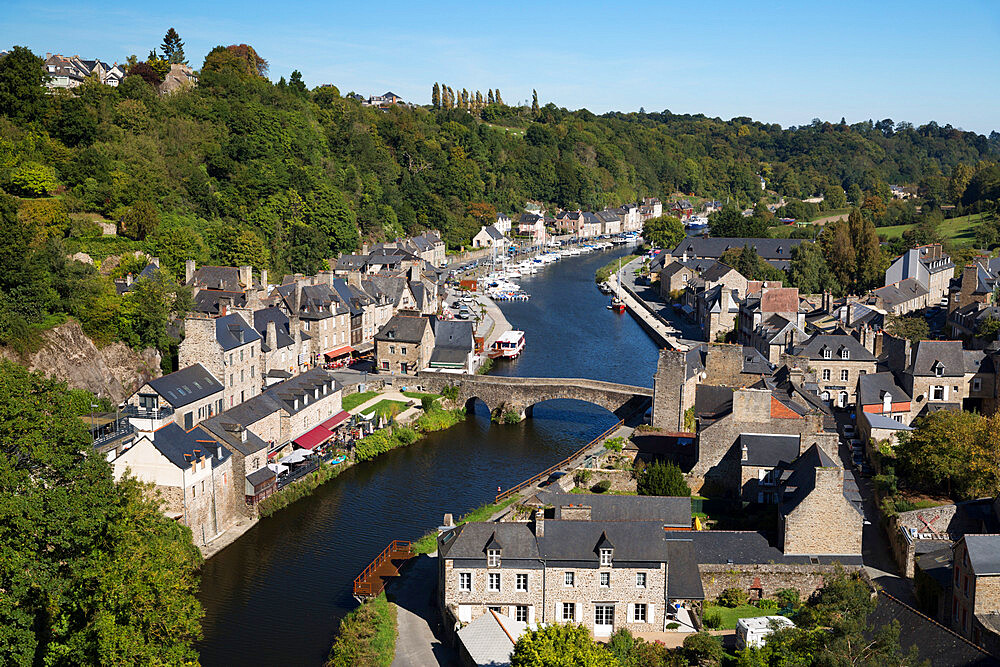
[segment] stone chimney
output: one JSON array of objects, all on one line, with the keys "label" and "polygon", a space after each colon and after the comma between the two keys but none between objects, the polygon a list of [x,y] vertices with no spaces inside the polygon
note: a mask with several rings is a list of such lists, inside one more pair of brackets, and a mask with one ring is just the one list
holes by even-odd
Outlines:
[{"label": "stone chimney", "polygon": [[149,264],[151,264],[157,267],[160,267],[160,261],[159,257],[150,257],[149,260]]},{"label": "stone chimney", "polygon": [[537,508],[534,513],[534,527],[535,537],[538,538],[544,537],[544,508]]},{"label": "stone chimney", "polygon": [[369,253],[369,246],[367,243],[363,243],[361,247],[360,255],[368,255]]},{"label": "stone chimney", "polygon": [[185,284],[190,284],[193,279],[196,269],[196,262],[192,259],[188,259],[185,263]]},{"label": "stone chimney", "polygon": [[348,284],[358,289],[361,289],[361,282],[362,276],[361,272],[357,271],[351,271],[347,273],[346,278]]},{"label": "stone chimney", "polygon": [[218,301],[219,315],[221,317],[228,315],[233,306],[233,301],[232,297],[225,296],[227,297],[220,297]]},{"label": "stone chimney", "polygon": [[266,295],[268,283],[268,270],[264,267],[260,272],[260,280],[262,288]]},{"label": "stone chimney", "polygon": [[253,270],[251,266],[244,265],[238,268],[239,274],[239,279],[245,290],[253,289]]},{"label": "stone chimney", "polygon": [[266,324],[265,343],[272,352],[276,349],[277,344],[276,343],[277,339],[276,334],[276,324],[272,319]]},{"label": "stone chimney", "polygon": [[740,389],[733,392],[733,406],[732,411],[733,417],[736,421],[755,422],[769,422],[771,418],[770,410],[772,395],[770,390],[760,389]]}]

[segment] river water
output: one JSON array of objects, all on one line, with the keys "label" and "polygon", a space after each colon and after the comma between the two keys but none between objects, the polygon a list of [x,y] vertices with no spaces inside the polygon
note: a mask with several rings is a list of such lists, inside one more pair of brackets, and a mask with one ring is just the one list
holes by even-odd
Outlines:
[{"label": "river water", "polygon": [[[606,409],[577,401],[555,400],[536,405],[532,417],[517,425],[492,425],[483,405],[461,425],[430,435],[413,445],[350,468],[310,496],[264,520],[204,565],[200,598],[205,609],[204,638],[199,644],[202,665],[321,665],[329,651],[339,619],[356,605],[351,595],[353,578],[393,539],[415,539],[440,524],[444,512],[458,516],[494,498],[497,487],[508,488],[559,461],[614,424],[616,420]],[[511,325],[526,331],[526,347],[519,360],[498,362],[493,375],[548,377],[579,377],[651,387],[658,349],[631,317],[606,310],[610,298],[597,291],[593,278],[597,268],[629,250],[620,247],[562,260],[521,281],[532,300],[500,304]]]}]

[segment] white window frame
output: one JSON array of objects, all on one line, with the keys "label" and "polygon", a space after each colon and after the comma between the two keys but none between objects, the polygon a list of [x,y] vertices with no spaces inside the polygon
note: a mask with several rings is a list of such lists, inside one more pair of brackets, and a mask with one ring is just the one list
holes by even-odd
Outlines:
[{"label": "white window frame", "polygon": [[636,588],[646,588],[647,584],[647,574],[644,572],[636,572]]},{"label": "white window frame", "polygon": [[526,592],[528,589],[528,574],[516,574],[515,583],[515,590],[519,592]]},{"label": "white window frame", "polygon": [[643,603],[635,603],[633,606],[633,616],[632,621],[638,623],[646,623],[648,618],[647,611],[647,605]]},{"label": "white window frame", "polygon": [[487,553],[488,559],[488,567],[500,567],[500,550],[496,549],[489,549]]},{"label": "white window frame", "polygon": [[[935,401],[943,401],[947,400],[947,386],[943,385],[932,385],[930,388],[930,400]],[[936,397],[937,390],[940,390],[940,397]]]},{"label": "white window frame", "polygon": [[824,359],[831,359],[832,357],[832,352],[829,348],[825,348],[823,351],[822,355]]},{"label": "white window frame", "polygon": [[840,378],[841,376],[841,381],[846,382],[849,380],[849,372],[847,369],[843,369],[842,368]]},{"label": "white window frame", "polygon": [[571,571],[565,571],[564,574],[564,587],[575,587],[575,573]]},{"label": "white window frame", "polygon": [[612,561],[613,549],[603,548],[600,551],[600,565],[603,567],[609,567],[612,565]]},{"label": "white window frame", "polygon": [[515,620],[519,622],[527,623],[529,618],[529,611],[527,605],[516,605],[514,609],[515,611]]},{"label": "white window frame", "polygon": [[471,592],[472,588],[472,576],[471,572],[460,572],[459,575],[459,592]]},{"label": "white window frame", "polygon": [[831,373],[830,369],[823,369],[822,376],[823,381],[830,381],[831,377]]},{"label": "white window frame", "polygon": [[849,359],[849,352],[850,351],[845,348],[841,350],[841,355],[840,353],[841,359],[845,360]]},{"label": "white window frame", "polygon": [[571,602],[562,602],[560,618],[562,622],[575,622],[576,617],[575,610],[576,603]]},{"label": "white window frame", "polygon": [[599,572],[599,587],[606,588],[610,587],[610,572]]},{"label": "white window frame", "polygon": [[488,591],[493,592],[499,592],[501,587],[501,580],[500,573],[488,573]]}]

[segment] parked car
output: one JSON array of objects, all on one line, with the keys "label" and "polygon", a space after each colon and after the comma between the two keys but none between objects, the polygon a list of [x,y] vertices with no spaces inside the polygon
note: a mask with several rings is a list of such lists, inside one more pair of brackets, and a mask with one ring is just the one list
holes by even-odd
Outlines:
[{"label": "parked car", "polygon": [[862,444],[860,440],[856,438],[852,438],[849,440],[849,444],[852,450],[861,450]]},{"label": "parked car", "polygon": [[855,426],[852,424],[845,424],[843,427],[843,433],[845,437],[849,438],[853,438],[855,434]]},{"label": "parked car", "polygon": [[567,474],[567,471],[556,471],[551,474],[544,482],[540,484],[540,487],[545,487],[549,486]]},{"label": "parked car", "polygon": [[864,464],[864,458],[862,452],[853,452],[852,455],[852,464],[856,467],[860,469]]}]

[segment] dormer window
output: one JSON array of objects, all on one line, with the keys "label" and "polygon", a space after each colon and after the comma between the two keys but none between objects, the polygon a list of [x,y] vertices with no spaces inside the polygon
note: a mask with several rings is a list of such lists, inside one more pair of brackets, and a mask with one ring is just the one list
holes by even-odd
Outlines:
[{"label": "dormer window", "polygon": [[840,355],[841,359],[849,359],[849,350],[846,348],[842,348],[840,352]]},{"label": "dormer window", "polygon": [[488,558],[488,567],[500,567],[501,553],[500,549],[489,549],[487,554]]},{"label": "dormer window", "polygon": [[612,565],[612,561],[613,549],[607,548],[601,548],[600,551],[600,565],[603,567],[609,567]]},{"label": "dormer window", "polygon": [[935,362],[933,369],[935,377],[942,377],[943,373],[943,366],[940,362]]},{"label": "dormer window", "polygon": [[832,357],[832,351],[828,348],[823,348],[822,353],[823,358],[826,359],[831,359]]}]

